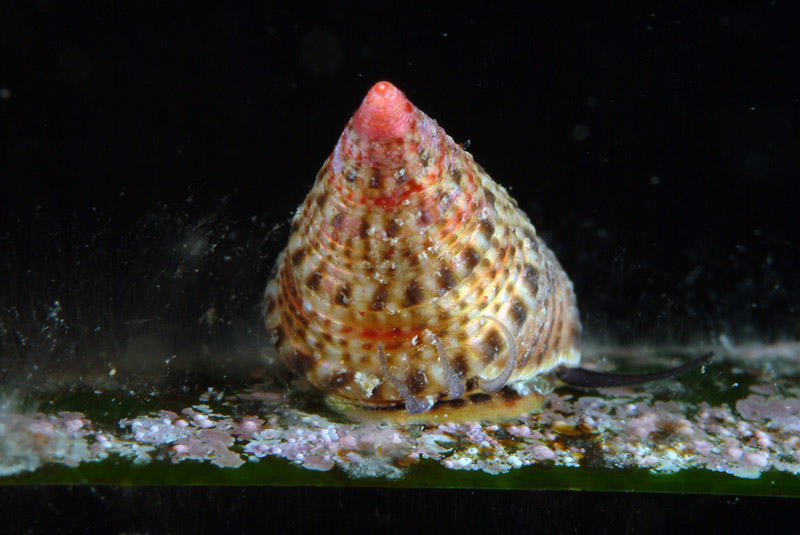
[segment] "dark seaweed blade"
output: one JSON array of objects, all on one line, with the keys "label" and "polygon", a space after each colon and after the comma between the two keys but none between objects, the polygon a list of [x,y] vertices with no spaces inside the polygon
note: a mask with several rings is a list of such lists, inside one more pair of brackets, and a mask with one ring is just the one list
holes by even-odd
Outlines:
[{"label": "dark seaweed blade", "polygon": [[563,367],[556,371],[556,375],[559,380],[569,385],[579,387],[605,387],[638,385],[674,377],[706,363],[715,355],[712,351],[682,366],[659,372],[640,374],[624,374],[597,372],[578,367],[570,368]]}]

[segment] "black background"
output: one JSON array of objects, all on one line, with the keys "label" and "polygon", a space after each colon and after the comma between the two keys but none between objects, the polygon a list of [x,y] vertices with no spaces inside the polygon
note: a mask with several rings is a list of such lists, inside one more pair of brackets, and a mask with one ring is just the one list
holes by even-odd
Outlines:
[{"label": "black background", "polygon": [[349,531],[394,534],[419,533],[492,533],[629,534],[666,535],[677,533],[729,534],[767,526],[777,528],[794,526],[793,512],[796,500],[774,498],[582,492],[566,491],[557,493],[520,491],[340,488],[206,487],[114,487],[68,487],[0,489],[0,496],[19,513],[4,519],[4,528],[13,533],[21,532],[23,527],[38,533],[306,533]]},{"label": "black background", "polygon": [[[796,305],[800,292],[797,277],[796,207],[800,167],[800,45],[792,4],[778,1],[729,6],[637,2],[622,6],[560,2],[477,11],[456,5],[410,4],[343,9],[332,3],[281,8],[271,3],[95,6],[67,9],[61,2],[40,1],[0,3],[0,225],[4,311],[22,311],[15,329],[41,332],[43,311],[58,298],[73,327],[102,316],[165,316],[173,326],[188,325],[177,344],[191,345],[200,314],[214,301],[223,313],[257,324],[254,308],[285,234],[285,222],[310,188],[316,172],[332,149],[343,126],[373,83],[389,79],[459,142],[467,142],[476,160],[515,196],[553,248],[576,285],[587,337],[596,342],[712,342],[722,333],[736,340],[777,340],[800,335]],[[165,292],[158,273],[174,268],[169,257],[172,235],[207,223],[214,228],[231,224],[244,236],[221,244],[216,254],[235,254],[232,265],[210,254],[202,257],[213,277],[184,278]],[[34,358],[11,342],[6,325],[3,363]],[[71,355],[101,342],[88,336]],[[276,226],[274,239],[257,240]]]},{"label": "black background", "polygon": [[[562,3],[481,11],[424,5],[396,9],[316,7],[256,4],[65,9],[59,4],[42,0],[32,4],[5,2],[2,25],[3,44],[2,156],[0,232],[15,232],[40,216],[58,226],[66,214],[83,223],[77,234],[91,234],[94,213],[110,214],[110,243],[118,243],[159,205],[177,206],[191,196],[201,215],[213,213],[224,195],[228,218],[284,223],[311,187],[316,172],[369,87],[381,78],[392,81],[470,151],[498,182],[508,187],[550,243],[576,284],[588,338],[602,340],[710,341],[721,333],[737,339],[792,337],[798,335],[795,219],[800,158],[800,86],[795,18],[782,2],[759,2],[737,7],[663,7],[645,2],[622,8]],[[36,248],[36,236],[22,232],[15,249]],[[262,286],[266,271],[252,285]]]}]

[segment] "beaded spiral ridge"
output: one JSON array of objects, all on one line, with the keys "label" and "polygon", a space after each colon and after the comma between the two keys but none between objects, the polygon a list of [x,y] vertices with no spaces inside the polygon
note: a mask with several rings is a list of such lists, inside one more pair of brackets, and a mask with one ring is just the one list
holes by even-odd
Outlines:
[{"label": "beaded spiral ridge", "polygon": [[351,404],[381,409],[405,408],[411,414],[425,412],[438,402],[485,395],[516,396],[524,383],[559,366],[576,366],[580,359],[580,322],[571,281],[517,203],[435,121],[413,106],[394,85],[381,81],[373,87],[346,126],[334,150],[320,170],[312,189],[293,217],[289,242],[279,257],[264,296],[264,318],[277,349],[290,367],[317,387]]}]

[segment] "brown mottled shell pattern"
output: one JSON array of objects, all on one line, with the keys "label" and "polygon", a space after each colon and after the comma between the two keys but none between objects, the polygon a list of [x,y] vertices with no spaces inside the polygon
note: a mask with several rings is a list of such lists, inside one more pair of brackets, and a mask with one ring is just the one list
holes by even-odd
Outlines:
[{"label": "brown mottled shell pattern", "polygon": [[[518,356],[505,390],[561,365],[576,366],[579,360],[580,323],[572,283],[515,200],[430,118],[409,103],[395,87],[383,81],[374,87],[354,117],[349,121],[334,150],[320,170],[312,190],[294,215],[288,245],[278,258],[275,274],[266,287],[264,304],[266,327],[273,333],[277,350],[290,367],[321,389],[353,403],[369,407],[402,407],[405,398],[387,375],[386,366],[416,399],[448,400],[449,384],[434,341],[438,337],[453,371],[466,388],[465,398],[480,391],[479,380],[499,376],[513,348]],[[403,109],[374,110],[378,96]],[[379,358],[379,343],[385,354],[385,367]],[[396,122],[387,126],[379,121],[387,117]]]}]

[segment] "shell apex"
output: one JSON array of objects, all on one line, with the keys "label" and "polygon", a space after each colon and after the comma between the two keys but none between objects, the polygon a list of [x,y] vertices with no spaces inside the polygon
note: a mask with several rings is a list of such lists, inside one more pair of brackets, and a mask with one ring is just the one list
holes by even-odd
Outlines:
[{"label": "shell apex", "polygon": [[361,136],[372,142],[383,142],[404,137],[413,126],[412,121],[413,106],[399,89],[389,82],[382,81],[377,83],[370,89],[353,117],[353,128]]}]

